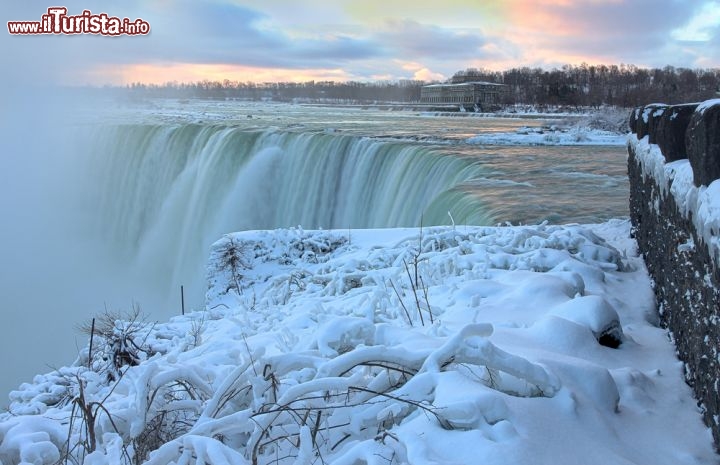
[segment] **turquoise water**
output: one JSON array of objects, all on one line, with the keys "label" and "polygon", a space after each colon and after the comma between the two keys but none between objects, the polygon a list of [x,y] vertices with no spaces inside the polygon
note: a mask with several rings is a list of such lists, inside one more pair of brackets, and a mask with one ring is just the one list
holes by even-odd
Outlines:
[{"label": "turquoise water", "polygon": [[78,221],[121,269],[133,269],[158,292],[170,294],[182,284],[189,288],[190,302],[202,306],[204,285],[202,272],[209,245],[225,233],[240,230],[297,227],[308,229],[350,229],[452,224],[482,224],[592,223],[627,214],[627,187],[624,146],[483,146],[464,143],[467,138],[478,133],[511,132],[522,126],[543,124],[537,120],[439,116],[372,110],[268,105],[243,106],[225,102],[208,104],[201,108],[177,106],[132,116],[137,122],[119,121],[89,126],[78,154],[80,178],[77,201],[86,215]]}]

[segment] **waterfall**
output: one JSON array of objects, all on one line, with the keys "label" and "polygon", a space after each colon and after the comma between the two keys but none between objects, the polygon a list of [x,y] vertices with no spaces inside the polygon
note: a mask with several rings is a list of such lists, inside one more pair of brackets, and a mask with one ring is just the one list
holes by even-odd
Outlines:
[{"label": "waterfall", "polygon": [[301,226],[307,229],[344,229],[413,226],[450,223],[449,211],[456,221],[469,224],[489,224],[493,219],[484,215],[477,200],[462,190],[463,183],[481,176],[481,167],[471,158],[440,153],[431,147],[402,141],[391,141],[321,132],[307,133],[283,132],[275,130],[253,131],[230,126],[185,124],[179,126],[157,125],[121,125],[97,128],[85,145],[88,187],[80,200],[92,223],[91,230],[110,244],[117,261],[134,269],[144,280],[169,291],[185,283],[196,305],[202,301],[204,286],[202,272],[210,244],[225,233],[240,230]]}]

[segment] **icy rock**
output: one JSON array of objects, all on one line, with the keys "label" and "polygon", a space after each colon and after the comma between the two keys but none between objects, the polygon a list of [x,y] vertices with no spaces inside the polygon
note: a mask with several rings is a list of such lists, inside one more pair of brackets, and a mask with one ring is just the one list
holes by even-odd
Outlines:
[{"label": "icy rock", "polygon": [[692,116],[698,106],[697,102],[692,104],[674,105],[666,110],[661,117],[655,129],[654,139],[664,155],[666,163],[687,158],[687,154],[685,140],[685,135]]},{"label": "icy rock", "polygon": [[642,111],[642,107],[636,107],[631,113],[628,122],[631,133],[636,133],[637,131],[637,121]]},{"label": "icy rock", "polygon": [[607,300],[599,296],[590,295],[590,296],[579,297],[557,306],[551,312],[551,314],[571,321],[589,329],[601,345],[613,348],[619,347],[622,342],[624,337],[617,312]]},{"label": "icy rock", "polygon": [[720,100],[713,100],[700,105],[692,115],[686,135],[686,142],[687,154],[693,170],[694,183],[696,186],[707,185],[720,177]]},{"label": "icy rock", "polygon": [[657,128],[663,116],[669,108],[666,104],[657,104],[652,106],[648,114],[647,124],[647,128],[649,140],[650,143],[657,143],[656,139],[657,133]]},{"label": "icy rock", "polygon": [[657,123],[667,107],[667,104],[655,103],[654,104],[646,105],[642,110],[636,122],[636,130],[637,138],[641,139],[649,134],[650,142],[655,143],[653,134]]},{"label": "icy rock", "polygon": [[630,126],[630,130],[633,134],[637,133],[637,122],[640,117],[642,113],[643,107],[635,107],[630,113],[630,118],[628,118],[628,125]]}]

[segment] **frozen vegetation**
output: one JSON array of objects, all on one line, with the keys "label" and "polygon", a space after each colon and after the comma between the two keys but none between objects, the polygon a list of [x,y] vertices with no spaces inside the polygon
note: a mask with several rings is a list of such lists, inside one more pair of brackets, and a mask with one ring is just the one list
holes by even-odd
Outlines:
[{"label": "frozen vegetation", "polygon": [[555,125],[540,127],[526,127],[518,129],[513,133],[483,134],[466,139],[468,144],[493,145],[625,145],[626,136],[607,130],[591,129],[580,126],[563,127]]},{"label": "frozen vegetation", "polygon": [[[488,145],[626,145],[627,110],[612,108],[601,109],[584,113],[572,113],[562,114],[563,118],[552,120],[558,114],[544,114],[551,121],[541,126],[519,128],[512,133],[481,134],[467,139],[466,143]],[[515,108],[513,113],[504,113],[510,116],[521,114],[526,116],[538,114],[533,106],[523,108]]]},{"label": "frozen vegetation", "polygon": [[709,431],[703,425],[667,332],[657,327],[651,283],[629,235],[629,222],[615,220],[595,226],[466,227],[378,230],[314,231],[291,229],[228,234],[213,245],[209,262],[206,310],[151,325],[135,314],[126,322],[107,314],[96,325],[92,348],[86,346],[73,364],[39,376],[12,393],[9,412],[0,418],[0,460],[3,465],[73,463],[112,465],[127,463],[202,465],[247,464],[633,464],[717,464]]}]

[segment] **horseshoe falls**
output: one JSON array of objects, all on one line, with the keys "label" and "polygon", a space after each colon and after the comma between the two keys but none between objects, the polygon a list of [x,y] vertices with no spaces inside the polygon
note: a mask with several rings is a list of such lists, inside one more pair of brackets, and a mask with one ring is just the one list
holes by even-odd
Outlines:
[{"label": "horseshoe falls", "polygon": [[[204,307],[206,261],[210,244],[232,231],[291,227],[337,229],[351,235],[355,229],[462,224],[597,222],[628,214],[625,146],[575,146],[495,143],[503,134],[536,133],[521,128],[543,126],[540,119],[476,118],[387,111],[226,102],[192,102],[188,104],[135,104],[111,114],[65,123],[66,111],[50,121],[41,121],[34,112],[5,123],[0,171],[0,205],[5,225],[0,231],[0,295],[10,323],[0,327],[0,352],[6,377],[0,386],[2,395],[33,375],[75,356],[86,339],[74,328],[106,310],[128,310],[135,302],[151,320],[164,320],[180,313],[180,285],[184,286],[187,310]],[[22,346],[26,363],[18,364],[14,354]],[[487,135],[489,142],[469,142],[477,135]]]},{"label": "horseshoe falls", "polygon": [[115,259],[141,273],[158,288],[170,293],[184,285],[196,307],[202,304],[204,285],[203,269],[209,246],[225,233],[242,230],[299,227],[310,229],[351,229],[450,224],[453,219],[463,223],[486,224],[493,222],[472,194],[463,190],[464,185],[482,176],[483,169],[477,161],[465,156],[446,156],[426,146],[403,142],[334,134],[244,130],[226,126],[189,124],[180,126],[128,125],[98,129],[88,145],[85,178],[91,180],[85,206],[94,236],[110,242]]}]

